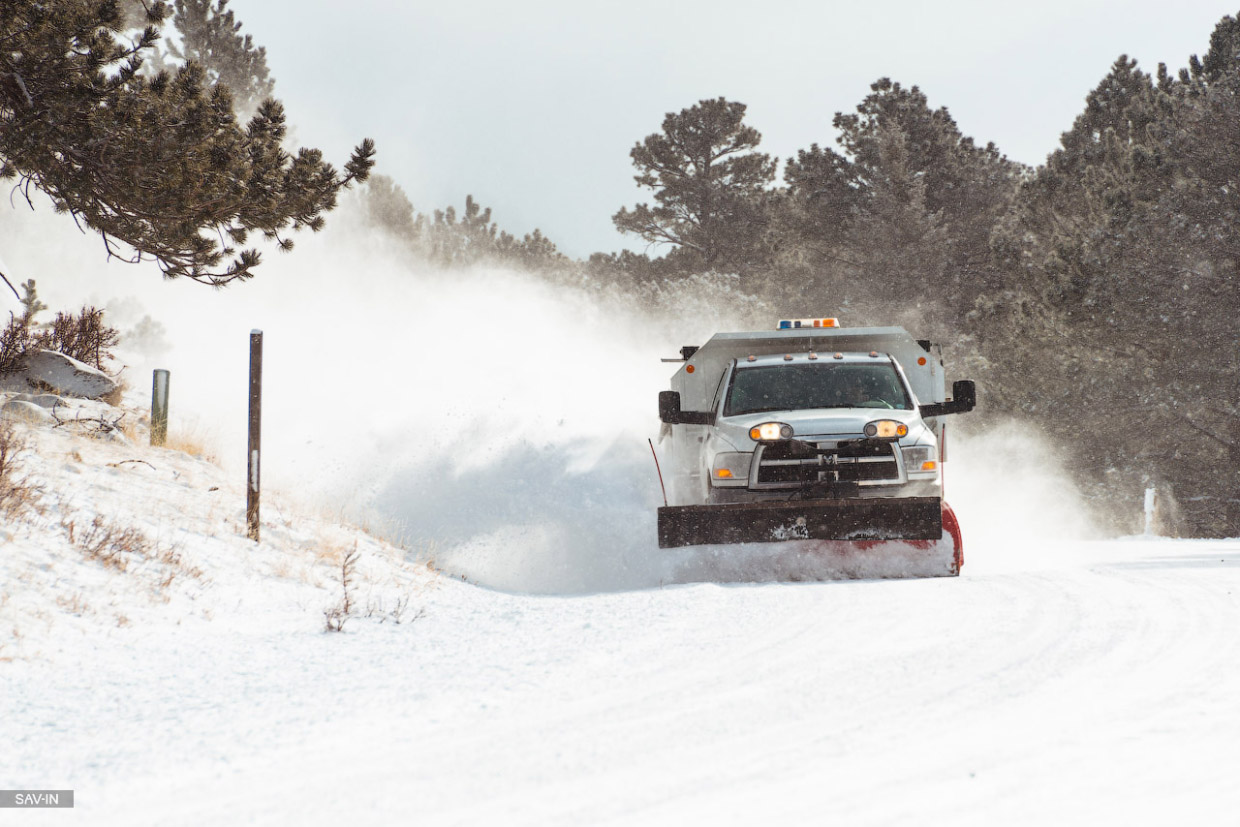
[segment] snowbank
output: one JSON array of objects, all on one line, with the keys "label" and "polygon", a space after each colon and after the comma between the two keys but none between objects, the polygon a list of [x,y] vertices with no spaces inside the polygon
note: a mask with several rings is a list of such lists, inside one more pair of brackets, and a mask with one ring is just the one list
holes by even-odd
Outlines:
[{"label": "snowbank", "polygon": [[342,565],[350,554],[351,599],[356,617],[388,618],[398,606],[410,617],[418,610],[418,594],[436,579],[427,569],[404,562],[404,552],[324,513],[307,513],[289,496],[270,491],[264,500],[261,543],[245,539],[245,481],[225,472],[206,455],[192,455],[176,447],[150,448],[144,416],[135,408],[116,408],[104,403],[70,400],[53,408],[54,421],[40,425],[12,424],[9,440],[19,447],[14,478],[28,491],[25,515],[11,515],[0,529],[0,580],[7,585],[0,599],[0,660],[64,660],[86,641],[125,639],[172,627],[205,624],[216,631],[256,626],[313,632],[325,628],[325,611],[343,602]]}]

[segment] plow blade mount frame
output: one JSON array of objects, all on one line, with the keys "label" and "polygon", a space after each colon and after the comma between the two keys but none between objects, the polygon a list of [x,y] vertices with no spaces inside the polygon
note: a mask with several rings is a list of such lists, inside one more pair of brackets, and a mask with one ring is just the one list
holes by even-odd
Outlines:
[{"label": "plow blade mount frame", "polygon": [[892,540],[939,540],[943,534],[942,501],[937,497],[911,498],[821,499],[710,505],[666,506],[658,509],[659,548],[699,545],[778,542],[796,540],[838,540],[861,541]]}]

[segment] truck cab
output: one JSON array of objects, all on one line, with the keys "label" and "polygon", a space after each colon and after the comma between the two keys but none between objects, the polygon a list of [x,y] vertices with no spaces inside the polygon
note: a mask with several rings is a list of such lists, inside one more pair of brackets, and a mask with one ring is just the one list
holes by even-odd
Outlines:
[{"label": "truck cab", "polygon": [[775,331],[717,334],[700,348],[686,347],[669,391],[660,394],[661,445],[669,459],[668,507],[660,510],[660,545],[779,540],[791,536],[809,539],[938,539],[941,535],[942,465],[945,459],[946,416],[972,409],[976,395],[971,381],[957,382],[948,401],[941,355],[930,342],[914,340],[903,328],[841,329],[835,319],[782,320]]}]

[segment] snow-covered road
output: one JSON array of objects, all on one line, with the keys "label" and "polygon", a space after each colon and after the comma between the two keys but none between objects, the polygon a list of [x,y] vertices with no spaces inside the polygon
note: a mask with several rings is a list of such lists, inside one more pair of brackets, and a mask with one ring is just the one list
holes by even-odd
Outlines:
[{"label": "snow-covered road", "polygon": [[5,778],[27,785],[76,789],[74,812],[22,813],[22,823],[154,824],[281,823],[551,824],[814,823],[874,824],[1235,823],[1240,793],[1240,542],[1111,541],[1058,546],[1046,565],[1031,557],[988,572],[984,548],[959,580],[694,585],[570,597],[509,595],[446,580],[420,597],[427,616],[409,625],[357,623],[345,635],[325,635],[291,615],[247,624],[191,623],[172,631],[112,634],[82,654],[69,682],[64,663],[20,662],[6,666],[6,695],[26,702],[4,715]]}]

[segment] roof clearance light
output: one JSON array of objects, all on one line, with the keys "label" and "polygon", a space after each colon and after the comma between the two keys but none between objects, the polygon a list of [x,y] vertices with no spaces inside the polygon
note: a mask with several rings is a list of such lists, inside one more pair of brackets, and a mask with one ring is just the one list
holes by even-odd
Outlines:
[{"label": "roof clearance light", "polygon": [[748,356],[748,361],[751,362],[756,361],[757,356],[752,354]]},{"label": "roof clearance light", "polygon": [[813,360],[817,360],[819,355],[815,352],[810,352],[808,355],[808,359],[812,361]]},{"label": "roof clearance light", "polygon": [[785,354],[784,359],[786,361],[791,361],[794,359],[793,358],[792,354]]},{"label": "roof clearance light", "polygon": [[805,328],[834,328],[839,327],[838,318],[817,318],[815,319],[802,319],[780,320],[776,329],[783,330]]}]

